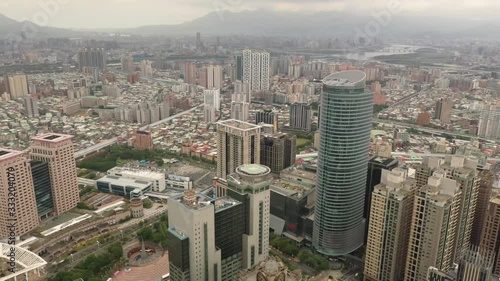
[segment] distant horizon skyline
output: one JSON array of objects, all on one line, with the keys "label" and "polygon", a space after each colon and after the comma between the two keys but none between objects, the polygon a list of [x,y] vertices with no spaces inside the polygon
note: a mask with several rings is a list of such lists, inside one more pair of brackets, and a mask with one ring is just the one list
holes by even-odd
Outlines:
[{"label": "distant horizon skyline", "polygon": [[[402,13],[416,15],[426,15],[444,17],[463,17],[464,19],[481,21],[496,20],[495,11],[500,9],[500,2],[493,0],[463,0],[458,4],[453,0],[376,0],[372,1],[366,0],[211,0],[185,0],[181,2],[175,2],[171,0],[114,0],[106,2],[94,0],[43,0],[34,4],[31,0],[0,0],[0,14],[17,21],[26,21],[36,22],[36,15],[43,13],[50,15],[45,26],[70,29],[86,30],[132,28],[154,25],[177,25],[192,21],[216,11],[222,19],[226,12],[254,11],[259,10],[277,12],[301,12],[308,14],[319,12],[348,12],[354,15],[365,16],[385,10],[391,5],[401,7]],[[57,3],[57,9],[50,8],[42,7],[42,3]],[[48,13],[51,9],[57,11],[53,13]]]}]

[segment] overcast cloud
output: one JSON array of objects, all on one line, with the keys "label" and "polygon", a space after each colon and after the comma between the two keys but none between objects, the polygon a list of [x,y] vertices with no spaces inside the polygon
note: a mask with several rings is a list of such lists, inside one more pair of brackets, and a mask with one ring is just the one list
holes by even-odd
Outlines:
[{"label": "overcast cloud", "polygon": [[135,27],[144,25],[167,24],[177,24],[192,20],[221,9],[228,9],[233,12],[262,9],[274,11],[285,11],[311,13],[321,11],[339,11],[357,14],[364,14],[386,8],[390,1],[400,1],[403,6],[403,13],[416,13],[433,17],[460,16],[480,20],[495,19],[494,15],[500,13],[500,1],[496,0],[0,0],[0,13],[17,20],[32,20],[33,15],[41,9],[39,3],[55,1],[66,2],[67,4],[61,5],[60,12],[50,19],[49,25],[58,27],[71,28],[102,28]]}]

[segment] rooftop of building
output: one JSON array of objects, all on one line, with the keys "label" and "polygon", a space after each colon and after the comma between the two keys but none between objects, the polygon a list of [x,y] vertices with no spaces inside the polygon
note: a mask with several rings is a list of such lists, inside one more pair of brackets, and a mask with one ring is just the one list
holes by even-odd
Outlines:
[{"label": "rooftop of building", "polygon": [[353,87],[366,80],[366,75],[364,72],[357,70],[354,70],[350,71],[345,71],[331,74],[323,79],[323,83],[328,86],[349,87]]},{"label": "rooftop of building", "polygon": [[281,171],[280,176],[283,177],[295,177],[305,179],[312,181],[316,180],[316,173],[307,171],[303,169],[298,168],[294,166],[289,168],[288,168]]},{"label": "rooftop of building", "polygon": [[241,204],[241,202],[230,197],[226,196],[226,197],[217,198],[217,199],[213,201],[213,205],[215,206],[215,210],[216,212]]},{"label": "rooftop of building", "polygon": [[398,162],[398,160],[394,158],[389,158],[378,156],[374,156],[376,157],[372,157],[369,161],[370,162],[379,164],[383,166],[387,166],[392,164]]},{"label": "rooftop of building", "polygon": [[221,126],[230,127],[236,129],[245,131],[249,130],[253,130],[261,128],[260,126],[246,122],[234,119],[228,119],[230,120],[221,121],[217,123],[217,124]]},{"label": "rooftop of building", "polygon": [[116,175],[117,173],[122,175],[124,174],[134,176],[145,177],[153,179],[163,179],[165,178],[165,174],[163,172],[143,169],[138,169],[127,167],[115,167],[109,170],[108,169],[108,174],[112,173]]},{"label": "rooftop of building", "polygon": [[192,189],[190,189],[179,195],[172,198],[172,200],[183,206],[187,209],[192,211],[201,210],[211,206],[211,205],[213,198],[211,198],[201,193],[196,193],[196,191]]},{"label": "rooftop of building", "polygon": [[141,189],[145,189],[151,186],[151,183],[149,182],[138,180],[129,179],[116,176],[108,175],[107,175],[96,181],[98,182],[105,182],[121,186],[128,186],[137,188]]},{"label": "rooftop of building", "polygon": [[3,148],[0,148],[0,161],[2,161],[15,157],[23,155],[23,152],[19,151],[11,150]]},{"label": "rooftop of building", "polygon": [[64,141],[73,139],[74,136],[70,135],[53,133],[46,133],[48,134],[43,134],[38,136],[32,137],[33,142],[34,141],[38,141],[47,142],[56,143]]},{"label": "rooftop of building", "polygon": [[247,175],[254,176],[263,175],[269,173],[270,169],[267,167],[262,165],[256,164],[249,164],[247,165],[243,165],[237,168],[237,172],[240,173]]}]

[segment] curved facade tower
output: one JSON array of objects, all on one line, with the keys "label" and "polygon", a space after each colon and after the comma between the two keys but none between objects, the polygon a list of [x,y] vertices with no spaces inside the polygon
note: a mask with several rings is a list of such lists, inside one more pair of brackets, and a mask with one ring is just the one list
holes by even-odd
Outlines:
[{"label": "curved facade tower", "polygon": [[317,175],[317,197],[315,213],[313,236],[313,247],[320,253],[331,256],[338,256],[350,253],[362,246],[364,238],[365,222],[363,216],[370,136],[373,110],[373,94],[365,89],[366,73],[359,71],[344,71],[327,76],[323,81],[323,90],[321,96],[320,139]]}]

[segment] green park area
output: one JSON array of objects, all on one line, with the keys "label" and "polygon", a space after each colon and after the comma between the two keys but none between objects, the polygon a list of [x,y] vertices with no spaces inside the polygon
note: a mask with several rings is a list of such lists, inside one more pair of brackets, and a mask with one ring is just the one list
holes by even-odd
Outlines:
[{"label": "green park area", "polygon": [[297,148],[303,148],[311,144],[313,142],[309,139],[299,138],[296,140],[296,144]]},{"label": "green park area", "polygon": [[[164,150],[136,150],[132,147],[118,145],[110,147],[104,151],[99,152],[77,162],[77,168],[86,169],[89,171],[81,171],[82,177],[94,179],[96,174],[91,171],[105,172],[110,169],[117,166],[122,166],[127,163],[133,161],[146,161],[151,163],[154,162],[160,167],[164,166],[163,158],[172,158],[181,159],[194,165],[203,167],[204,168],[213,168],[216,162],[203,158],[198,157],[194,155],[192,156],[172,153]],[[169,167],[166,163],[164,167]]]},{"label": "green park area", "polygon": [[78,162],[77,163],[77,167],[95,171],[104,172],[116,166],[125,162],[127,162],[123,160],[130,160],[156,162],[159,167],[163,165],[162,155],[158,151],[150,150],[136,150],[132,147],[120,146],[111,146],[108,150],[97,153],[90,156]]},{"label": "green park area", "polygon": [[102,281],[104,273],[109,272],[118,267],[123,263],[123,250],[121,245],[119,242],[111,245],[107,250],[107,251],[101,254],[88,256],[85,260],[79,263],[70,271],[59,271],[56,275],[49,279],[49,281],[73,281],[82,278],[89,281]]}]

